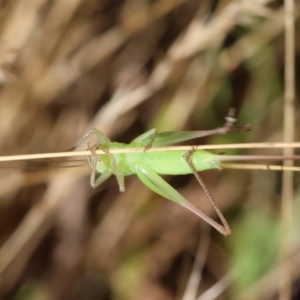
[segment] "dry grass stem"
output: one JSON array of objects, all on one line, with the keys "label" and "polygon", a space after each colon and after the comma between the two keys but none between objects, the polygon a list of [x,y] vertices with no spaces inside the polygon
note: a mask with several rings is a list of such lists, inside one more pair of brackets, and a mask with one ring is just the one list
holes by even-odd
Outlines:
[{"label": "dry grass stem", "polygon": [[[210,145],[201,145],[179,146],[153,147],[146,152],[164,152],[185,150],[187,151],[193,148],[198,149],[208,150],[225,149],[252,149],[281,148],[300,148],[300,143],[265,143],[267,144],[259,143],[252,143],[248,144],[232,144]],[[89,156],[94,155],[89,151],[70,151],[68,152],[42,153],[38,154],[13,155],[9,156],[0,156],[0,162],[10,161],[27,160],[58,158],[72,157],[83,156]],[[122,149],[111,149],[110,153],[114,154],[121,153],[141,153],[145,151],[145,148],[126,148]],[[101,150],[96,150],[96,154],[105,154],[105,152]]]},{"label": "dry grass stem", "polygon": [[[283,140],[286,142],[293,142],[295,138],[295,58],[295,25],[294,10],[295,12],[294,0],[285,0],[285,71],[284,114],[283,132],[284,130]],[[290,300],[292,297],[292,266],[289,257],[292,246],[292,226],[294,193],[293,172],[285,170],[283,173],[282,192],[282,246],[281,250],[282,268],[282,277],[280,281],[280,300]],[[283,155],[293,155],[294,151],[291,147],[283,150]],[[293,161],[286,161],[283,166],[291,167],[294,165]]]}]

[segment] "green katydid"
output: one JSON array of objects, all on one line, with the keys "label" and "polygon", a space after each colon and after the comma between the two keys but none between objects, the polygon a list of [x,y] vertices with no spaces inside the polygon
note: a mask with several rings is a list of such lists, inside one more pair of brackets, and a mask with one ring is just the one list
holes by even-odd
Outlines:
[{"label": "green katydid", "polygon": [[[226,220],[198,172],[215,168],[220,168],[220,161],[227,160],[280,159],[290,159],[299,157],[242,156],[218,155],[211,153],[207,151],[193,148],[188,151],[181,150],[156,152],[148,151],[152,146],[156,147],[168,145],[177,143],[197,138],[217,134],[225,134],[230,131],[246,131],[250,130],[250,126],[236,127],[232,126],[235,120],[232,116],[227,116],[225,126],[216,129],[204,131],[189,131],[167,132],[157,133],[156,129],[152,129],[137,137],[132,142],[128,144],[116,142],[111,142],[109,138],[96,128],[89,130],[77,144],[71,149],[75,149],[93,133],[98,140],[97,144],[89,148],[92,153],[89,162],[92,168],[92,173],[90,179],[91,186],[94,188],[100,185],[112,175],[116,176],[120,191],[125,191],[125,186],[124,177],[129,175],[136,174],[141,181],[150,189],[156,193],[186,208],[204,220],[225,236],[232,234],[230,228]],[[194,174],[199,183],[202,187],[207,197],[213,206],[221,221],[222,226],[194,206],[163,179],[160,175],[183,175],[185,174]],[[110,149],[115,149],[138,148],[139,147],[144,148],[144,152],[138,153],[110,153]],[[105,154],[96,155],[95,150],[103,150]],[[96,172],[100,174],[96,180]]]}]

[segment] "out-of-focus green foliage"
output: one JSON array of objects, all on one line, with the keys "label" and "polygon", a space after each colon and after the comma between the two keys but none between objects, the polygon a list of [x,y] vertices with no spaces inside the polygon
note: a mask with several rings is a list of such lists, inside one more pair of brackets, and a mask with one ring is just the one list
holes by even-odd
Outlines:
[{"label": "out-of-focus green foliage", "polygon": [[233,227],[235,234],[228,242],[232,251],[231,254],[231,260],[230,269],[233,269],[236,273],[236,281],[233,288],[240,290],[247,288],[257,281],[263,275],[269,270],[271,266],[275,264],[277,256],[279,252],[280,240],[280,224],[278,221],[263,205],[258,211],[254,211],[252,215],[250,210],[247,211],[247,215],[242,216]]}]

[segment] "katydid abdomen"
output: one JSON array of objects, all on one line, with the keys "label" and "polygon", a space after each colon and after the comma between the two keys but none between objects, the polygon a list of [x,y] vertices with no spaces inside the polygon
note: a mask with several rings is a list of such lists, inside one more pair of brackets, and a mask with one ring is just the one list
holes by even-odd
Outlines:
[{"label": "katydid abdomen", "polygon": [[[146,152],[140,153],[136,153],[128,154],[124,155],[122,161],[125,163],[122,165],[127,164],[126,169],[128,169],[134,174],[137,168],[140,164],[146,165],[154,171],[159,174],[166,175],[177,175],[192,174],[193,172],[187,162],[184,156],[188,151],[157,152]],[[195,167],[197,171],[202,171],[219,167],[219,162],[214,159],[215,155],[209,152],[202,150],[196,150],[191,157],[192,162]]]}]

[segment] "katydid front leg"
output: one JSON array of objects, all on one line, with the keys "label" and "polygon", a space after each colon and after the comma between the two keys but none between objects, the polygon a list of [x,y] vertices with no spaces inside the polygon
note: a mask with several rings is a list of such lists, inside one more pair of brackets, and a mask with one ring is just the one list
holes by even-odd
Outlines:
[{"label": "katydid front leg", "polygon": [[76,150],[83,142],[87,140],[87,139],[91,134],[95,134],[99,142],[95,146],[97,150],[100,145],[101,145],[108,148],[110,143],[111,143],[110,139],[99,130],[96,128],[92,128],[94,129],[90,129],[75,145],[69,150],[71,151]]},{"label": "katydid front leg", "polygon": [[[88,149],[92,152],[92,157],[90,162],[92,169],[92,173],[90,179],[91,186],[94,188],[100,185],[106,180],[114,173],[117,179],[118,185],[121,192],[125,191],[125,187],[124,176],[122,169],[118,166],[114,157],[110,152],[109,149],[111,143],[110,139],[99,130],[95,128],[93,128],[86,133],[72,148],[73,150],[79,147],[91,134],[95,134],[99,142],[91,147],[89,144]],[[111,167],[106,170],[95,180],[96,174],[97,163],[99,158],[95,152],[98,148],[103,151],[110,157]]]},{"label": "katydid front leg", "polygon": [[111,169],[108,169],[98,176],[97,180],[96,178],[96,170],[98,159],[96,152],[95,154],[96,149],[90,146],[89,142],[88,144],[88,148],[91,152],[92,155],[90,160],[90,164],[92,168],[92,172],[90,178],[90,183],[93,188],[95,188],[100,185],[112,175],[112,173]]},{"label": "katydid front leg", "polygon": [[[116,161],[114,156],[111,152],[110,154],[109,148],[103,148],[101,144],[100,146],[100,149],[106,153],[110,158],[111,163],[113,172],[116,177],[118,185],[119,185],[119,190],[120,192],[124,192],[125,190],[125,183],[123,169],[119,167],[119,166]],[[101,177],[104,173],[101,175],[100,175]]]}]

